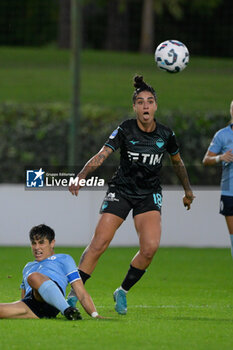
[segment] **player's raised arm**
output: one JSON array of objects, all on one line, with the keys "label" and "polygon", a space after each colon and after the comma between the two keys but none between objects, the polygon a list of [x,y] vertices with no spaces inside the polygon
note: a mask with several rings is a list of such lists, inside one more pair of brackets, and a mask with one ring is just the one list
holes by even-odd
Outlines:
[{"label": "player's raised arm", "polygon": [[85,165],[81,171],[77,174],[76,178],[78,178],[78,183],[73,183],[69,188],[69,190],[72,194],[77,196],[80,188],[79,181],[86,178],[88,174],[94,171],[102,165],[102,164],[108,157],[113,151],[110,147],[106,146],[103,146],[100,151],[89,160]]},{"label": "player's raised arm", "polygon": [[195,197],[193,194],[190,184],[189,179],[186,168],[181,158],[179,153],[176,154],[170,157],[173,165],[174,171],[179,179],[184,189],[185,193],[184,197],[183,198],[183,203],[184,205],[187,209],[188,211],[191,207],[191,204],[193,201]]}]

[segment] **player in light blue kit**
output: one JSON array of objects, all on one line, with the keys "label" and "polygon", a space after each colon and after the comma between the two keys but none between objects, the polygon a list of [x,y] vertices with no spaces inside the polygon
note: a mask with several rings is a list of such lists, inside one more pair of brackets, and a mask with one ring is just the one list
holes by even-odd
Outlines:
[{"label": "player in light blue kit", "polygon": [[231,242],[231,253],[233,258],[233,102],[232,100],[230,108],[231,119],[230,124],[226,127],[218,131],[215,135],[211,143],[203,160],[204,165],[213,165],[217,163],[222,162],[221,194],[220,207],[220,213],[225,216],[226,221],[230,236]]},{"label": "player in light blue kit", "polygon": [[0,318],[55,318],[60,311],[69,320],[77,320],[82,318],[78,309],[70,306],[65,299],[66,287],[70,283],[86,312],[91,316],[95,318],[101,318],[97,312],[94,304],[90,296],[86,291],[78,272],[75,262],[71,256],[66,254],[54,254],[55,239],[55,233],[51,228],[45,225],[40,225],[32,228],[29,235],[30,237],[32,252],[35,258],[35,261],[27,263],[23,270],[23,280],[21,286],[22,291],[21,300],[13,303],[4,303],[0,304]]}]

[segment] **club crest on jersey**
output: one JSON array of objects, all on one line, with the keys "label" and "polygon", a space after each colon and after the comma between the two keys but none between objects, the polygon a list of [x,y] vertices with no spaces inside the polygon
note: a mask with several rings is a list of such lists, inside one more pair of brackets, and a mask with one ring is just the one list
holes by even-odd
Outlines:
[{"label": "club crest on jersey", "polygon": [[55,257],[54,255],[48,258],[50,260],[55,260],[56,259],[56,255]]},{"label": "club crest on jersey", "polygon": [[162,148],[164,145],[164,141],[162,139],[158,139],[156,142],[156,145],[160,148]]}]

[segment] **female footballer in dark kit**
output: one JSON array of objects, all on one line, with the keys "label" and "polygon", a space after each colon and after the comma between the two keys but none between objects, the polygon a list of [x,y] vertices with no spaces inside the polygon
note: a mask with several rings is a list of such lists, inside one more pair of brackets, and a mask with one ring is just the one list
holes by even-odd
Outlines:
[{"label": "female footballer in dark kit", "polygon": [[[79,271],[84,283],[90,276],[95,268],[99,258],[108,247],[117,230],[126,218],[132,208],[135,227],[138,235],[140,248],[131,261],[129,269],[121,285],[114,291],[115,309],[120,314],[126,314],[127,310],[126,294],[131,288],[144,274],[159,246],[161,234],[161,221],[162,191],[159,176],[159,172],[162,166],[162,159],[165,152],[169,153],[174,170],[184,189],[183,204],[189,210],[194,197],[189,181],[186,169],[180,155],[174,132],[169,128],[159,123],[154,117],[157,107],[157,98],[154,89],[143,81],[142,75],[134,78],[133,108],[137,119],[127,119],[114,130],[105,144],[99,152],[89,160],[78,175],[79,179],[85,179],[88,174],[101,166],[111,153],[119,148],[121,156],[119,167],[109,183],[108,189],[100,210],[101,215],[91,242],[86,248],[82,255],[79,265]],[[69,304],[74,306],[78,299],[71,292],[68,299]],[[72,194],[77,196],[80,187],[74,184],[69,189]]]}]

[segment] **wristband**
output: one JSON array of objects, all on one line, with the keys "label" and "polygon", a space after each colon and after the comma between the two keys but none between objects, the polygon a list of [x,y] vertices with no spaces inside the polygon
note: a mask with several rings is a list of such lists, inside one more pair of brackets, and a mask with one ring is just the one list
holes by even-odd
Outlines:
[{"label": "wristband", "polygon": [[98,316],[98,312],[94,311],[96,312],[92,312],[91,315],[91,317],[96,318]]},{"label": "wristband", "polygon": [[220,155],[217,155],[215,159],[216,163],[219,163],[221,159],[220,160]]}]

